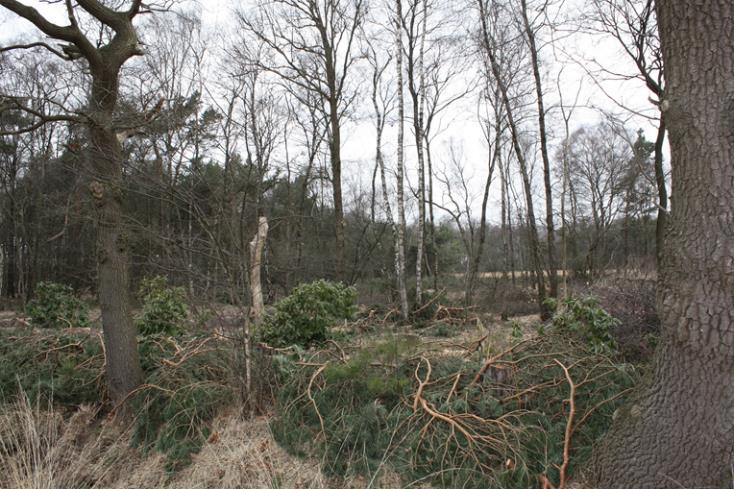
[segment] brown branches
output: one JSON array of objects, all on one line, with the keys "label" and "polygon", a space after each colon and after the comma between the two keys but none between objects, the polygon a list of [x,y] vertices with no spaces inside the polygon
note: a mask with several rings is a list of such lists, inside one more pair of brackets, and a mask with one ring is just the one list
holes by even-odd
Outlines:
[{"label": "brown branches", "polygon": [[486,360],[484,364],[476,374],[473,379],[467,387],[470,387],[479,382],[487,371],[493,364],[513,351],[522,345],[527,342],[519,342],[502,352]]},{"label": "brown branches", "polygon": [[[419,383],[418,389],[416,392],[413,404],[413,410],[415,413],[418,409],[418,405],[423,401],[422,396],[425,386],[429,383],[432,370],[431,364],[429,360],[422,356],[421,356],[418,364],[415,370],[414,375],[416,379]],[[424,380],[421,380],[418,375],[419,369],[422,362],[426,362],[427,368],[426,375]]]},{"label": "brown branches", "polygon": [[56,49],[50,45],[44,42],[31,42],[33,43],[21,44],[17,44],[6,46],[0,48],[0,52],[6,52],[14,50],[19,50],[32,49],[40,47],[65,60],[73,60],[69,53],[60,51]]}]

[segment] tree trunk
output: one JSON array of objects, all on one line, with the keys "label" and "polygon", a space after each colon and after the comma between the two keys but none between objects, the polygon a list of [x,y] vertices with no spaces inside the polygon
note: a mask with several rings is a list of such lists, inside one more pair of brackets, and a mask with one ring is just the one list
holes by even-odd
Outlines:
[{"label": "tree trunk", "polygon": [[431,152],[431,146],[429,138],[424,133],[424,145],[426,158],[427,168],[428,184],[427,188],[428,196],[427,202],[429,214],[429,222],[428,231],[429,235],[428,240],[431,250],[431,255],[426,257],[430,264],[433,277],[433,286],[434,290],[438,290],[438,251],[435,232],[434,203],[433,200],[433,178]]},{"label": "tree trunk", "polygon": [[405,278],[405,231],[406,225],[403,181],[404,177],[404,106],[402,60],[402,53],[403,49],[401,25],[402,21],[402,5],[401,0],[395,0],[396,9],[395,24],[395,51],[398,98],[398,131],[397,154],[397,199],[398,213],[397,234],[398,238],[397,243],[396,258],[398,271],[398,280],[404,280],[399,286],[402,317],[405,321],[408,317],[408,305],[407,294],[404,282]]},{"label": "tree trunk", "polygon": [[419,86],[415,87],[415,75],[411,56],[411,65],[408,70],[410,79],[409,83],[413,104],[413,120],[418,166],[418,186],[419,216],[416,235],[416,287],[415,308],[422,306],[422,278],[425,224],[425,171],[423,143],[425,88],[425,72],[424,65],[427,13],[427,4],[425,0],[422,2],[423,8],[423,14],[417,68],[419,79]]},{"label": "tree trunk", "polygon": [[265,216],[259,217],[257,231],[253,239],[249,244],[249,257],[250,285],[252,305],[252,310],[251,314],[256,324],[258,323],[264,311],[264,303],[262,291],[261,271],[262,265],[262,255],[268,231],[268,222]]},{"label": "tree trunk", "polygon": [[381,71],[376,64],[373,76],[373,82],[372,101],[376,119],[376,151],[375,156],[376,168],[379,172],[383,200],[387,221],[391,228],[393,236],[394,252],[394,268],[397,288],[400,301],[400,307],[401,317],[407,318],[409,313],[404,269],[401,269],[401,259],[399,251],[402,244],[399,235],[399,228],[393,217],[388,190],[384,161],[382,151],[382,138],[384,127],[384,115],[381,111],[377,101]]},{"label": "tree trunk", "polygon": [[330,106],[330,120],[331,127],[330,148],[331,158],[333,194],[335,219],[335,273],[337,280],[344,280],[345,274],[345,230],[341,178],[340,133],[340,123],[338,115],[338,107],[335,100]]},{"label": "tree trunk", "polygon": [[732,186],[734,179],[734,39],[731,20],[734,16],[734,4],[729,0],[682,0],[678,2],[656,2],[665,68],[666,89],[662,107],[671,146],[673,194],[671,210],[667,224],[664,259],[659,275],[659,301],[663,331],[649,383],[640,388],[596,451],[589,477],[597,488],[725,488],[732,483],[731,467],[734,460],[734,291],[734,190]]},{"label": "tree trunk", "polygon": [[93,80],[90,104],[91,117],[89,155],[89,167],[92,173],[89,187],[96,210],[97,241],[98,293],[102,317],[107,367],[106,371],[110,397],[115,404],[119,404],[136,388],[143,382],[136,339],[136,329],[132,319],[129,297],[128,248],[122,213],[122,185],[123,167],[121,145],[112,128],[112,115],[118,92],[118,75],[107,73],[96,73]]}]

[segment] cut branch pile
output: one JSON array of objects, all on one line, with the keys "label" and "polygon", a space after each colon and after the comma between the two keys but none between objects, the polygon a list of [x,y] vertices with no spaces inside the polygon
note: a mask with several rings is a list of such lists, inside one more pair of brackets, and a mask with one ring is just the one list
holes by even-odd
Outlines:
[{"label": "cut branch pile", "polygon": [[299,453],[309,453],[326,461],[326,470],[333,475],[374,474],[387,464],[408,482],[429,481],[441,487],[489,487],[520,488],[535,487],[541,479],[556,487],[566,487],[575,467],[589,455],[592,443],[606,431],[616,408],[638,377],[631,367],[591,353],[590,349],[563,336],[545,335],[519,343],[484,360],[478,352],[470,356],[433,356],[418,345],[408,349],[399,340],[352,351],[341,344],[337,352],[321,351],[310,364],[305,364],[282,389],[278,403],[279,415],[273,426],[278,442]]}]

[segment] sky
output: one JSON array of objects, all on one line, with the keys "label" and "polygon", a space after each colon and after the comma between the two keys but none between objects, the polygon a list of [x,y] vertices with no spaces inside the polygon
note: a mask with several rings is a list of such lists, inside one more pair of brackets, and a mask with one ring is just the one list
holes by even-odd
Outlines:
[{"label": "sky", "polygon": [[[541,54],[544,64],[544,82],[547,93],[545,101],[552,133],[551,152],[562,138],[561,120],[558,105],[561,95],[565,104],[579,103],[574,109],[571,130],[600,120],[599,109],[616,113],[620,118],[625,119],[630,130],[643,129],[648,139],[655,140],[655,127],[653,122],[643,117],[632,115],[621,108],[620,104],[640,113],[654,115],[655,109],[648,99],[649,93],[640,81],[607,81],[597,84],[586,71],[598,62],[619,72],[634,72],[634,68],[621,52],[615,41],[579,33],[569,35],[559,30],[556,42],[542,48]],[[442,118],[433,145],[437,165],[446,160],[450,144],[461,149],[470,190],[477,204],[473,210],[477,216],[486,174],[486,146],[478,120],[475,100],[467,99],[454,105]],[[368,187],[372,172],[374,153],[374,130],[372,121],[366,119],[348,123],[344,135],[343,152],[345,187],[355,186]],[[235,0],[187,0],[186,4],[201,11],[204,30],[214,35],[225,33],[233,28],[234,11],[246,3]],[[36,36],[33,26],[9,12],[0,11],[0,44],[21,36]],[[23,0],[25,4],[35,7],[52,21],[61,24],[67,23],[63,5],[54,5],[38,0]],[[415,148],[411,144],[410,124],[406,124],[406,149],[409,177],[415,173]],[[499,187],[495,184],[490,201],[490,222],[499,221]],[[571,14],[584,6],[583,0],[570,0],[564,3],[564,11]],[[385,134],[387,155],[394,146],[395,127],[390,127]],[[541,177],[536,176],[536,208],[543,205],[543,196],[538,184]],[[436,198],[445,200],[446,196],[437,191]]]}]

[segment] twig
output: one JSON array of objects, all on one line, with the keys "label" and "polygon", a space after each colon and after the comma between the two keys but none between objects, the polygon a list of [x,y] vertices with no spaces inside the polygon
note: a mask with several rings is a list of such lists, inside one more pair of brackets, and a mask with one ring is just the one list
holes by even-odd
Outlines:
[{"label": "twig", "polygon": [[[161,363],[173,368],[178,367],[186,361],[192,357],[198,354],[207,352],[214,351],[213,349],[201,350],[204,345],[210,341],[214,337],[209,337],[205,339],[197,346],[191,351],[184,354],[179,361],[175,362],[165,359],[165,358],[161,360]],[[179,350],[179,352],[185,350]]]},{"label": "twig", "polygon": [[387,313],[382,320],[382,323],[386,323],[389,318],[394,314],[397,314],[399,311],[396,309],[390,309]]},{"label": "twig", "polygon": [[628,388],[609,398],[602,401],[598,403],[585,413],[578,423],[573,427],[574,432],[599,408],[603,405],[613,401],[626,394],[633,390],[633,388]]},{"label": "twig", "polygon": [[448,394],[446,402],[448,403],[450,400],[452,396],[456,391],[462,373],[460,370],[456,375],[451,389]]}]

